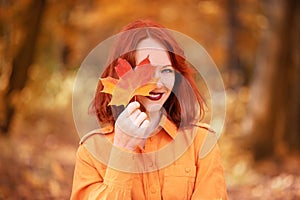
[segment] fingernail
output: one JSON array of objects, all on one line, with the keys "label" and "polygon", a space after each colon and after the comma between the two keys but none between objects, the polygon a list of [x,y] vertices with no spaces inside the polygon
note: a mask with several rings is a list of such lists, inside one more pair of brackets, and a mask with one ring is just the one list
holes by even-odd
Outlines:
[{"label": "fingernail", "polygon": [[138,108],[140,105],[141,104],[137,101],[135,101]]}]

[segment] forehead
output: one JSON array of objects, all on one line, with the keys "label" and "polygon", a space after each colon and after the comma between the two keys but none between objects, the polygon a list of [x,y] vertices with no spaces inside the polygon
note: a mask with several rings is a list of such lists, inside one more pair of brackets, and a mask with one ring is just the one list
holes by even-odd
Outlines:
[{"label": "forehead", "polygon": [[163,66],[167,65],[171,65],[171,63],[168,52],[167,52],[165,47],[162,44],[155,40],[151,38],[146,38],[148,39],[143,40],[137,45],[136,56],[136,64],[138,64],[139,63],[149,55],[149,58],[152,65]]}]

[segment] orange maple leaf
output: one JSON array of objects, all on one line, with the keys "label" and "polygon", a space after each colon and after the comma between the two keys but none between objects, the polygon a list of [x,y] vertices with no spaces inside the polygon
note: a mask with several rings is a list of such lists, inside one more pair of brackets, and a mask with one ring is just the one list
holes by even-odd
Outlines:
[{"label": "orange maple leaf", "polygon": [[115,68],[118,75],[120,79],[115,79],[111,77],[102,78],[101,81],[104,87],[101,92],[104,92],[113,95],[109,105],[122,105],[126,106],[132,98],[136,95],[148,96],[151,91],[156,88],[156,80],[152,77],[155,71],[155,67],[151,65],[148,57],[141,62],[134,70],[131,66],[125,59],[118,58],[118,64]]}]

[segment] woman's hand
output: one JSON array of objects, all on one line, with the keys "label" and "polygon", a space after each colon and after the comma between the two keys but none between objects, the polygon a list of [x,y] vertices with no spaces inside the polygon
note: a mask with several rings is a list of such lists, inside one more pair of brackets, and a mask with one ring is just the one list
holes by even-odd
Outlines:
[{"label": "woman's hand", "polygon": [[138,145],[143,146],[146,138],[146,130],[149,125],[149,121],[146,113],[145,112],[141,112],[139,103],[135,101],[128,104],[128,105],[122,113],[121,113],[116,121],[115,126],[114,145],[122,148],[130,150],[134,150]]}]

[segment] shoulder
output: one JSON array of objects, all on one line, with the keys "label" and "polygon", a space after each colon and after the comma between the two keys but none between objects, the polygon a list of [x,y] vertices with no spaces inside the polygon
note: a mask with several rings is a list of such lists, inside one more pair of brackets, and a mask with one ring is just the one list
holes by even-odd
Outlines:
[{"label": "shoulder", "polygon": [[196,146],[198,146],[199,157],[200,159],[203,158],[210,153],[217,143],[218,138],[217,137],[216,132],[212,129],[210,125],[205,123],[199,122],[194,124],[193,123],[195,134],[195,142]]},{"label": "shoulder", "polygon": [[84,163],[89,163],[89,164],[94,166],[97,168],[101,168],[103,164],[101,163],[108,163],[108,161],[109,157],[106,155],[110,155],[110,151],[112,147],[112,141],[114,130],[113,126],[105,126],[105,127],[97,129],[90,131],[83,136],[80,141],[79,147],[77,151],[77,158],[83,162]]},{"label": "shoulder", "polygon": [[209,132],[211,134],[215,134],[215,131],[211,128],[209,124],[201,122],[196,122],[198,123],[195,123],[192,125],[202,131],[207,132]]},{"label": "shoulder", "polygon": [[87,140],[96,135],[105,136],[107,136],[114,132],[114,127],[111,125],[107,125],[107,126],[97,129],[95,129],[91,131],[90,131],[83,136],[81,138],[79,143],[82,144],[84,144]]}]

